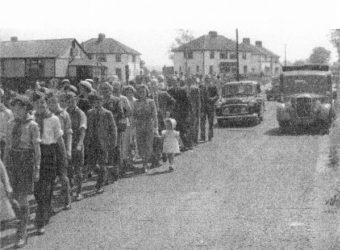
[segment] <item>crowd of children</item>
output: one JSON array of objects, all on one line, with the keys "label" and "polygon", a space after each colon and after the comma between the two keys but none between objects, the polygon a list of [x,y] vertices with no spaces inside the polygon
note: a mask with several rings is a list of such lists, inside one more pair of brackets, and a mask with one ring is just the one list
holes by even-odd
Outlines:
[{"label": "crowd of children", "polygon": [[[198,143],[198,131],[191,131],[192,128],[198,130],[197,114],[199,119],[203,117],[196,112],[195,93],[199,90],[198,100],[216,100],[217,89],[209,90],[209,86],[179,86],[179,81],[173,78],[166,84],[161,80],[153,79],[143,85],[132,82],[124,87],[116,78],[100,84],[94,89],[90,79],[82,81],[75,88],[68,79],[63,80],[60,87],[57,79],[51,79],[46,89],[36,84],[23,95],[17,94],[12,97],[7,108],[1,101],[0,108],[0,133],[1,151],[0,174],[2,187],[0,191],[1,207],[1,220],[9,220],[16,217],[18,221],[17,239],[15,247],[19,248],[27,245],[27,228],[30,214],[29,195],[33,193],[37,204],[35,219],[37,234],[43,235],[50,218],[53,214],[52,199],[57,180],[61,183],[64,210],[71,209],[72,195],[77,202],[83,199],[82,186],[84,179],[95,173],[97,174],[96,192],[100,194],[104,192],[103,186],[108,183],[108,174],[111,173],[115,180],[123,176],[126,172],[136,170],[134,163],[136,158],[142,158],[142,172],[147,173],[151,163],[153,167],[161,166],[160,159],[169,162],[169,171],[173,171],[175,155],[186,150],[192,150],[192,146]],[[201,125],[201,139],[205,141],[205,127]],[[209,140],[213,139],[212,127],[209,127]],[[4,98],[4,93],[0,88],[0,100]],[[113,167],[108,171],[109,165]]]}]

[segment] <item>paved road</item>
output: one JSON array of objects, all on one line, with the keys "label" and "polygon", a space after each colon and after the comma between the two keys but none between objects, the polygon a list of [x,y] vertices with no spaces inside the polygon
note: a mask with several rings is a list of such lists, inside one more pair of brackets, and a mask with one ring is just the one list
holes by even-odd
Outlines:
[{"label": "paved road", "polygon": [[[44,236],[31,236],[27,249],[189,249],[332,249],[337,236],[338,210],[334,200],[329,200],[336,191],[336,170],[327,166],[329,136],[302,132],[296,135],[280,135],[275,118],[275,102],[266,102],[265,122],[255,127],[216,128],[214,141],[201,144],[192,152],[186,152],[176,158],[176,170],[170,174],[165,165],[145,175],[138,175],[123,179],[105,188],[105,193],[73,204],[73,209],[67,212],[62,211],[52,218]],[[6,233],[14,231],[9,229]],[[10,237],[5,240],[10,241]]]}]

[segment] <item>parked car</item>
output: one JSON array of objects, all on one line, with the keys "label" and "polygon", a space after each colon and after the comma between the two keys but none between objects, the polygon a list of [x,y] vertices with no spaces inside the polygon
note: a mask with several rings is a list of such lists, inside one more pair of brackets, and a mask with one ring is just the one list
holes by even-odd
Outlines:
[{"label": "parked car", "polygon": [[221,127],[225,123],[250,123],[257,124],[263,121],[264,105],[264,100],[258,95],[261,91],[260,84],[255,81],[239,81],[237,82],[231,82],[225,83],[222,87],[222,93],[221,98],[217,101],[216,106],[216,115],[218,123]]},{"label": "parked car", "polygon": [[275,85],[275,86],[269,88],[265,91],[266,95],[267,102],[268,101],[272,100],[276,101],[280,101],[281,97],[280,91],[280,87],[279,85]]},{"label": "parked car", "polygon": [[283,72],[280,78],[280,89],[283,99],[277,109],[277,118],[281,132],[293,131],[298,127],[315,125],[323,131],[327,133],[335,116],[334,109],[334,98],[331,74],[328,66],[320,65],[307,65],[303,66],[299,66],[283,67]]}]

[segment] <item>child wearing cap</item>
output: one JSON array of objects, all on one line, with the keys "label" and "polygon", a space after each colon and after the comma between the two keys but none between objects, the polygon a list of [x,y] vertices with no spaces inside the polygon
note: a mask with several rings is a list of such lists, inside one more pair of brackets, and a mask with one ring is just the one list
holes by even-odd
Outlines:
[{"label": "child wearing cap", "polygon": [[179,145],[180,143],[180,139],[179,132],[175,130],[176,124],[176,120],[171,118],[169,118],[165,120],[165,128],[167,129],[162,131],[163,145],[163,153],[167,154],[167,158],[169,162],[169,170],[172,171],[174,170],[174,165],[173,167],[174,162],[174,158],[175,154],[180,153]]},{"label": "child wearing cap", "polygon": [[[48,106],[51,112],[56,115],[59,119],[61,124],[61,128],[63,132],[63,138],[66,148],[67,156],[69,161],[71,158],[72,132],[70,116],[66,111],[60,107],[59,100],[55,93],[51,92],[47,94],[47,100]],[[58,154],[57,159],[57,163],[56,176],[61,180],[63,193],[65,194],[64,205],[64,210],[68,210],[71,209],[70,181],[68,177],[67,164],[60,163],[60,161],[64,161],[63,156]],[[53,187],[55,180],[52,180],[52,187]],[[51,195],[53,195],[53,188],[51,188]]]},{"label": "child wearing cap", "polygon": [[86,132],[87,126],[87,118],[85,114],[77,105],[78,100],[75,93],[70,92],[66,94],[66,98],[68,105],[67,111],[70,115],[72,132],[73,132],[72,137],[72,156],[69,162],[68,173],[72,189],[75,184],[76,186],[76,200],[79,201],[83,199],[82,190],[82,182],[83,178],[82,173],[83,173],[84,157],[84,140]]},{"label": "child wearing cap", "polygon": [[6,135],[5,164],[9,172],[11,184],[13,189],[13,198],[19,203],[18,214],[19,223],[18,226],[16,247],[21,247],[27,244],[27,226],[29,221],[30,209],[28,201],[28,197],[31,193],[33,188],[33,182],[37,182],[39,178],[40,161],[41,157],[40,146],[40,133],[38,125],[29,113],[34,108],[27,96],[17,95],[11,102],[14,118],[10,121]]},{"label": "child wearing cap", "polygon": [[63,164],[65,165],[60,167],[63,168],[67,163],[67,158],[61,125],[59,118],[50,111],[48,107],[46,94],[37,92],[33,97],[34,102],[37,109],[35,115],[35,119],[39,126],[41,137],[41,142],[40,146],[41,150],[41,158],[40,179],[35,187],[34,194],[37,202],[36,223],[39,235],[45,234],[45,226],[48,224],[51,213],[52,184],[56,174],[57,164]]}]

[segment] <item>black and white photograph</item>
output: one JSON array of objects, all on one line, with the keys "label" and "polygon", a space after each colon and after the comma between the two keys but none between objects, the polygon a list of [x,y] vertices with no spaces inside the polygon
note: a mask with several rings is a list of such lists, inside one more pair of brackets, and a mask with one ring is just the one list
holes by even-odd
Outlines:
[{"label": "black and white photograph", "polygon": [[123,0],[59,0],[53,1],[31,0],[0,1],[0,249],[53,250],[340,250],[340,28],[340,1],[202,0],[143,1]]}]

